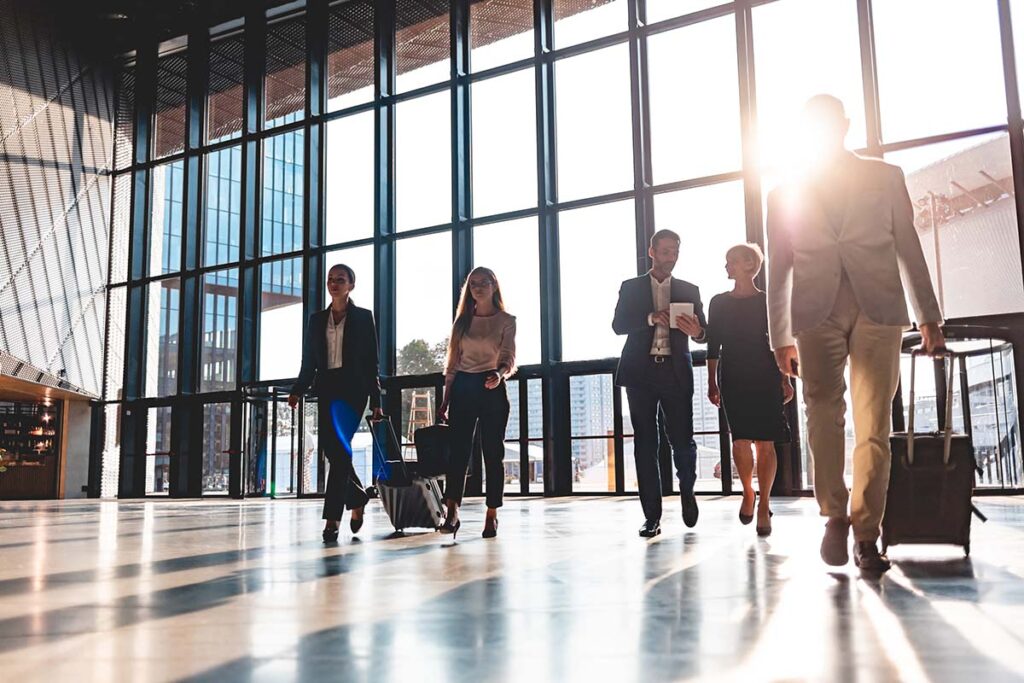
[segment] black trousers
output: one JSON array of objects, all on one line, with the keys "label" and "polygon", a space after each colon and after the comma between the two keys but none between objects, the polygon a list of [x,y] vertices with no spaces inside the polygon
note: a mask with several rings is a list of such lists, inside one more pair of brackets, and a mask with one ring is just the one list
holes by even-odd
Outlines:
[{"label": "black trousers", "polygon": [[693,436],[693,390],[692,367],[682,369],[682,373],[689,378],[689,383],[680,380],[670,357],[657,364],[651,356],[645,369],[645,382],[626,388],[626,392],[634,434],[634,453],[640,498],[646,520],[660,520],[662,513],[662,483],[658,456],[660,436],[657,421],[659,405],[664,414],[664,421],[680,485],[681,498],[692,494],[696,478],[697,449]]},{"label": "black trousers", "polygon": [[318,379],[318,434],[319,444],[330,464],[327,482],[322,518],[326,520],[339,521],[346,506],[349,510],[363,506],[368,502],[368,497],[354,468],[352,460],[351,441],[365,412],[368,399],[367,393],[353,388],[356,384],[351,373],[343,367],[322,373]]},{"label": "black trousers", "polygon": [[461,505],[464,494],[466,476],[472,452],[475,430],[480,429],[486,476],[486,505],[491,508],[502,507],[504,483],[504,439],[510,408],[504,381],[495,389],[488,389],[483,385],[488,373],[468,373],[458,372],[453,383],[449,408],[449,426],[451,430],[450,457],[450,467],[446,480],[445,499]]}]

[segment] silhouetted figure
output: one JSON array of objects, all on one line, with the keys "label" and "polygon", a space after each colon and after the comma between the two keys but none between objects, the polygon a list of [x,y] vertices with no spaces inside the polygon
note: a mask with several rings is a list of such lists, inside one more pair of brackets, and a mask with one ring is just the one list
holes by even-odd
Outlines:
[{"label": "silhouetted figure", "polygon": [[756,511],[758,536],[768,536],[771,532],[770,494],[777,468],[775,442],[789,442],[790,432],[782,405],[793,398],[794,390],[790,379],[779,372],[768,339],[767,302],[765,293],[757,288],[754,281],[763,264],[763,255],[757,244],[741,244],[730,248],[726,254],[726,272],[735,284],[733,290],[716,295],[709,303],[707,336],[708,348],[708,397],[711,403],[724,408],[732,440],[733,459],[744,491],[738,519],[745,525],[754,520],[755,492],[753,486],[754,450],[757,454],[756,463],[760,498]]},{"label": "silhouetted figure", "polygon": [[352,511],[350,527],[354,534],[361,528],[367,496],[352,463],[351,442],[366,409],[368,398],[375,419],[381,418],[377,336],[372,312],[354,305],[348,296],[355,286],[355,272],[347,265],[337,264],[328,271],[327,285],[331,306],[310,316],[304,340],[301,370],[287,400],[293,409],[302,394],[312,386],[318,398],[318,442],[330,464],[322,517],[326,520],[323,535],[324,542],[337,541],[339,524],[345,507]]},{"label": "silhouetted figure", "polygon": [[[615,333],[627,335],[616,373],[616,385],[625,388],[634,432],[634,453],[640,498],[645,517],[639,536],[651,538],[659,534],[662,511],[662,485],[658,458],[659,442],[658,413],[661,408],[679,479],[683,521],[689,528],[696,525],[699,512],[693,491],[696,478],[697,447],[693,437],[692,401],[694,382],[689,342],[690,336],[700,343],[705,337],[705,319],[697,286],[670,276],[679,256],[680,238],[673,230],[659,230],[652,237],[649,249],[652,267],[648,273],[622,283],[612,325]],[[672,303],[689,304],[690,312],[671,316]]]},{"label": "silhouetted figure", "polygon": [[[823,516],[829,517],[821,546],[822,560],[831,565],[846,565],[849,528],[853,524],[855,564],[864,570],[885,571],[890,563],[875,547],[886,500],[890,463],[891,402],[898,384],[900,345],[903,330],[910,326],[901,274],[908,287],[927,353],[944,348],[940,313],[913,220],[913,211],[901,169],[878,160],[863,158],[845,150],[844,139],[850,125],[839,99],[820,94],[806,103],[802,130],[809,148],[819,156],[805,178],[771,192],[768,203],[768,294],[771,343],[781,372],[802,377],[809,442],[814,464],[814,490]],[[845,481],[845,370],[849,359],[855,439],[852,502]]]}]

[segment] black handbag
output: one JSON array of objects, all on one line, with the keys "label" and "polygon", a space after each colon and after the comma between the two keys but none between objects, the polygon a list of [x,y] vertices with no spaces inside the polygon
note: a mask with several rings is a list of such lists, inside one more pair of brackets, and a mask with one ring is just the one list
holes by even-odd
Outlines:
[{"label": "black handbag", "polygon": [[445,424],[437,424],[417,429],[414,433],[414,439],[417,455],[416,472],[423,476],[441,476],[447,474],[450,461],[450,427]]}]

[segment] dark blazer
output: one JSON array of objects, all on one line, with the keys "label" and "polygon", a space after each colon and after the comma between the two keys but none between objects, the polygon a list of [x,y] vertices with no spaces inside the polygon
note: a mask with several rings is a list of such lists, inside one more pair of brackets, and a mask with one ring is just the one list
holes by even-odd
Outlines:
[{"label": "dark blazer", "polygon": [[[373,315],[370,310],[358,307],[350,302],[345,322],[342,350],[342,364],[353,372],[361,389],[369,396],[371,410],[380,406],[380,394],[377,335]],[[320,393],[317,385],[320,374],[328,369],[326,330],[330,308],[312,314],[309,319],[304,340],[301,369],[297,379],[291,390],[291,394],[300,395],[312,386],[315,393]]]},{"label": "dark blazer", "polygon": [[[628,335],[621,354],[616,373],[616,386],[643,388],[644,384],[644,371],[653,341],[655,327],[648,324],[648,315],[655,311],[650,274],[648,273],[639,277],[624,281],[621,286],[612,325],[614,333]],[[670,344],[674,367],[678,379],[684,387],[693,387],[692,362],[689,350],[689,336],[673,326],[670,331]],[[694,304],[694,313],[703,329],[707,327],[698,287],[686,281],[672,278],[670,290],[670,303],[688,302]]]}]

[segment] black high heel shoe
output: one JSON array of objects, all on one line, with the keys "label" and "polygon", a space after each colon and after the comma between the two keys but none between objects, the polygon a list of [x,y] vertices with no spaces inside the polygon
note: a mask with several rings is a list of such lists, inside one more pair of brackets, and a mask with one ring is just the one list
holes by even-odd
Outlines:
[{"label": "black high heel shoe", "polygon": [[363,513],[359,519],[355,519],[354,517],[350,518],[350,529],[353,534],[357,533],[362,527],[365,516],[365,512],[364,508],[360,508],[361,512]]},{"label": "black high heel shoe", "polygon": [[492,538],[496,537],[497,533],[498,519],[494,518],[487,521],[493,522],[493,524],[489,525],[485,521],[485,527],[482,533],[482,538]]},{"label": "black high heel shoe", "polygon": [[339,536],[339,528],[324,528],[322,534],[323,542],[326,543],[336,542]]},{"label": "black high heel shoe", "polygon": [[453,525],[450,521],[447,521],[438,528],[438,531],[443,534],[451,534],[454,541],[461,524],[461,520],[457,518]]},{"label": "black high heel shoe", "polygon": [[[755,528],[757,535],[760,537],[766,537],[771,535],[772,529],[770,524],[766,526],[757,525]],[[769,518],[773,517],[773,513],[769,508]]]},{"label": "black high heel shoe", "polygon": [[[739,520],[743,525],[749,525],[753,521],[755,514],[753,513],[749,514],[749,515],[742,513],[742,501],[740,510],[738,514]],[[756,492],[755,494],[755,507],[756,505]]]}]

